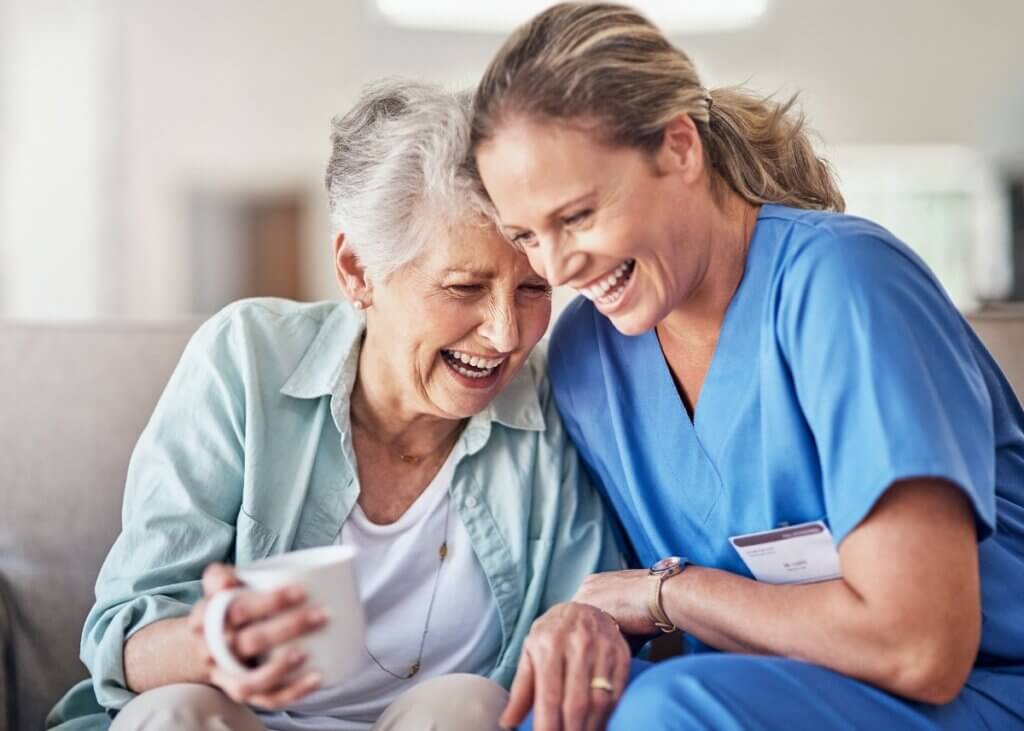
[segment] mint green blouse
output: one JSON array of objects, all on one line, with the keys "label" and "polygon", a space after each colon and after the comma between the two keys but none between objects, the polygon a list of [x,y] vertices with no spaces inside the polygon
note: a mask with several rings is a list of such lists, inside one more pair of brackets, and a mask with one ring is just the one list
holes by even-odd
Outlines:
[{"label": "mint green blouse", "polygon": [[[191,339],[132,455],[124,498],[122,530],[105,561],[96,583],[96,603],[85,621],[80,653],[93,678],[74,687],[53,711],[47,726],[67,722],[63,729],[106,728],[111,714],[135,696],[126,686],[122,657],[125,640],[154,621],[186,615],[201,595],[200,578],[205,567],[214,560],[241,564],[286,551],[334,543],[360,492],[350,432],[349,402],[356,375],[364,317],[343,303],[302,304],[273,298],[234,303],[205,323]],[[508,687],[524,640],[532,621],[550,606],[571,596],[588,573],[623,567],[602,503],[588,481],[558,416],[544,368],[544,354],[539,347],[512,381],[483,412],[471,418],[460,437],[462,448],[450,494],[493,591],[500,617],[502,645],[490,678]]]}]

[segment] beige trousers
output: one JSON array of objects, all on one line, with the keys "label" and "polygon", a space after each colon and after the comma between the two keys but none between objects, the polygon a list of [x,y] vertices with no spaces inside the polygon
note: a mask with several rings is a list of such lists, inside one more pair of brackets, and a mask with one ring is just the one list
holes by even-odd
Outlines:
[{"label": "beige trousers", "polygon": [[[428,680],[413,687],[398,697],[387,709],[373,726],[372,731],[494,731],[499,728],[498,719],[508,699],[508,693],[493,681],[480,676],[465,674],[450,674]],[[116,717],[109,731],[266,731],[262,722],[249,707],[235,703],[214,687],[198,684],[176,684],[151,690],[133,699]]]}]

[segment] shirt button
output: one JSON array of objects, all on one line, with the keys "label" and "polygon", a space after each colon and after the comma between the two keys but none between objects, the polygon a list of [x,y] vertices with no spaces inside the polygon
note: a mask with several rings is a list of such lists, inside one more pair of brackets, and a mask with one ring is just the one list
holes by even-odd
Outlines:
[{"label": "shirt button", "polygon": [[473,496],[468,496],[465,502],[466,506],[471,509],[476,508],[478,504],[477,498]]}]

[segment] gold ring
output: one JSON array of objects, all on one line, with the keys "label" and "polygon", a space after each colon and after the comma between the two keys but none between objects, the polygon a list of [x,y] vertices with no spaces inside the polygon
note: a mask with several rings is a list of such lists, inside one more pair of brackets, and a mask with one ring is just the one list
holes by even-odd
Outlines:
[{"label": "gold ring", "polygon": [[590,682],[591,689],[603,690],[610,693],[615,691],[609,679],[603,676],[594,676]]}]

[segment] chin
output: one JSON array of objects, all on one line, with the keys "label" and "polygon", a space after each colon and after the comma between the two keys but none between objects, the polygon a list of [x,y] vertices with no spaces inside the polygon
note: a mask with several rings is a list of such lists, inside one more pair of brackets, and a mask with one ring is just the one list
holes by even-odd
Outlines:
[{"label": "chin", "polygon": [[614,327],[622,334],[628,336],[636,336],[641,335],[653,329],[659,323],[643,316],[641,313],[632,313],[632,312],[609,318]]},{"label": "chin", "polygon": [[490,404],[493,399],[500,391],[501,387],[496,387],[488,395],[482,394],[450,392],[446,393],[436,402],[443,412],[455,419],[462,419],[471,417],[485,410]]}]

